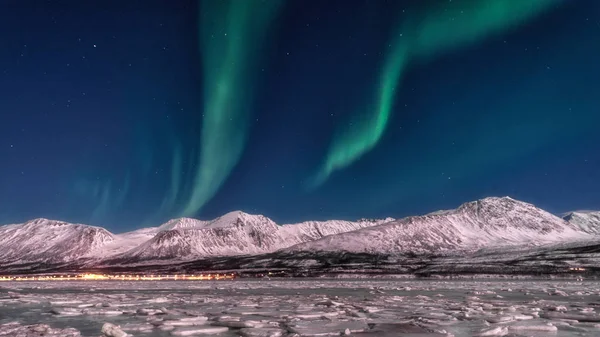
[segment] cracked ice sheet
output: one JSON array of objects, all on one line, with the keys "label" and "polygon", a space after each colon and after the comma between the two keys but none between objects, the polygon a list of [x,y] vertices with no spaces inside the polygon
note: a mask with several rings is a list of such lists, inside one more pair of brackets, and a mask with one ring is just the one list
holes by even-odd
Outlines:
[{"label": "cracked ice sheet", "polygon": [[563,337],[600,335],[600,282],[590,281],[514,280],[324,280],[295,279],[291,280],[253,280],[182,282],[20,282],[0,284],[0,336],[28,335],[43,330],[49,335],[60,336],[80,332],[82,336],[100,336],[104,323],[117,324],[124,332],[140,336],[260,336],[337,336],[347,334],[368,337],[403,336],[554,336]]}]

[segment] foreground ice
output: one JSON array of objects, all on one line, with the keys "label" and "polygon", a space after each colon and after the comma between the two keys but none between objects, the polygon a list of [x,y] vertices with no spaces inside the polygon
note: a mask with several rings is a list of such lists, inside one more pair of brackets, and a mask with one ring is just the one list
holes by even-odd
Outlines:
[{"label": "foreground ice", "polygon": [[112,336],[116,337],[135,336],[157,337],[161,336],[278,337],[326,336],[400,337],[405,336],[427,337],[442,336],[555,336],[560,337],[583,336],[600,336],[600,282],[588,281],[427,280],[356,280],[290,279],[286,280],[268,280],[140,282],[99,281],[62,282],[20,282],[0,284],[0,336]]}]

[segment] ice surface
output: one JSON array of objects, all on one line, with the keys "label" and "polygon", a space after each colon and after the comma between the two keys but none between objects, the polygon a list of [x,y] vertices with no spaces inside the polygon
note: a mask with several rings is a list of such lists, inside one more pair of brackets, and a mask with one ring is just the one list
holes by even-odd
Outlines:
[{"label": "ice surface", "polygon": [[178,336],[259,337],[346,336],[378,337],[489,336],[555,336],[559,337],[600,336],[600,281],[546,280],[434,280],[282,279],[266,280],[138,282],[100,281],[80,281],[3,283],[0,289],[0,336],[123,336],[128,335],[154,337]]}]

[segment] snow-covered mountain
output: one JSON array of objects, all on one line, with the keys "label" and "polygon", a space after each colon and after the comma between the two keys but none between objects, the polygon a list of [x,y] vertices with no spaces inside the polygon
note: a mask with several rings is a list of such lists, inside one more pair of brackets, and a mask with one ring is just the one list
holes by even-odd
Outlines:
[{"label": "snow-covered mountain", "polygon": [[318,221],[309,221],[296,224],[289,224],[281,226],[279,230],[287,242],[301,243],[319,239],[329,235],[335,235],[377,225],[396,220],[392,218],[387,218],[385,219],[361,219],[357,221],[344,221],[340,220]]},{"label": "snow-covered mountain", "polygon": [[508,249],[534,247],[584,241],[600,242],[600,212],[572,212],[560,218],[530,204],[506,197],[502,198],[493,197],[463,204],[455,210],[440,211],[421,216],[408,217],[398,220],[391,219],[347,221],[338,220],[305,222],[296,224],[279,225],[266,216],[249,214],[239,211],[231,212],[212,220],[199,220],[187,218],[173,219],[158,227],[145,228],[122,234],[113,234],[103,228],[43,219],[37,219],[21,224],[0,226],[0,267],[17,266],[22,270],[28,266],[74,263],[87,267],[145,264],[155,264],[160,260],[167,262],[196,261],[207,258],[251,256],[277,252],[276,256],[318,256],[322,253],[336,253],[411,254],[468,253],[483,249],[487,251],[504,251]]},{"label": "snow-covered mountain", "polygon": [[432,213],[427,215],[410,217],[376,226],[365,228],[304,243],[289,248],[288,251],[322,251],[326,252],[337,251],[392,254],[397,253],[438,253],[462,251],[473,251],[483,248],[494,248],[510,246],[538,246],[552,243],[585,240],[591,239],[591,235],[583,231],[576,225],[525,202],[521,202],[507,197],[502,198],[493,197],[463,204],[458,209]]},{"label": "snow-covered mountain", "polygon": [[113,240],[97,247],[89,254],[96,258],[103,258],[123,253],[135,248],[144,243],[154,238],[159,231],[159,227],[151,227],[149,228],[144,228],[133,231],[120,234],[113,234]]},{"label": "snow-covered mountain", "polygon": [[390,218],[382,220],[360,220],[355,222],[334,220],[328,221],[315,221],[279,226],[272,220],[262,215],[253,215],[238,211],[234,211],[213,220],[205,221],[187,218],[174,219],[160,226],[156,235],[146,242],[113,258],[124,261],[135,261],[159,259],[186,259],[206,257],[270,253],[300,243],[316,240],[328,235],[333,235],[376,225],[394,220]]},{"label": "snow-covered mountain", "polygon": [[293,225],[280,226],[270,219],[262,215],[251,215],[238,210],[208,221],[185,218],[173,219],[158,227],[145,228],[121,234],[113,234],[103,228],[43,219],[34,220],[21,224],[0,226],[0,264],[59,263],[85,260],[87,267],[99,261],[115,262],[133,262],[170,259],[185,260],[208,257],[261,254],[268,253],[297,244],[382,223],[394,219],[347,221],[314,221]]},{"label": "snow-covered mountain", "polygon": [[600,235],[600,211],[576,211],[565,214],[562,218],[575,225],[585,232],[596,235]]},{"label": "snow-covered mountain", "polygon": [[209,221],[200,220],[191,218],[175,218],[163,224],[157,228],[157,232],[179,229],[195,229],[193,228],[199,229],[204,227]]},{"label": "snow-covered mountain", "polygon": [[116,236],[103,228],[77,224],[73,224],[45,219],[35,219],[22,224],[16,224],[0,226],[0,262],[5,263],[19,262],[17,263],[38,262],[56,263],[73,261],[82,258],[90,257],[91,253],[114,241]]},{"label": "snow-covered mountain", "polygon": [[252,215],[239,211],[229,213],[210,221],[204,221],[185,218],[172,220],[159,227],[158,233],[150,240],[133,249],[118,256],[119,259],[128,260],[171,259],[178,258],[187,259],[197,257],[254,254],[272,251],[280,248],[281,243],[278,234],[278,225],[270,219],[261,215]]}]

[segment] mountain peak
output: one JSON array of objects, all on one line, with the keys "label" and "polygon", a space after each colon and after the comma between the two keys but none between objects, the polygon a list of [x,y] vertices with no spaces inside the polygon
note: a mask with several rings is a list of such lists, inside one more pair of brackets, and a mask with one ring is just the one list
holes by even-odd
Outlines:
[{"label": "mountain peak", "polygon": [[242,226],[265,223],[270,225],[277,226],[271,219],[267,217],[262,215],[258,215],[250,214],[238,210],[227,213],[219,217],[207,222],[205,228],[220,228],[238,226]]},{"label": "mountain peak", "polygon": [[489,197],[463,204],[455,209],[399,219],[375,219],[312,221],[279,226],[268,217],[236,210],[210,220],[201,220],[190,218],[175,218],[156,228],[148,228],[118,235],[114,235],[103,228],[39,218],[24,223],[0,227],[0,264],[17,263],[27,264],[95,260],[105,263],[136,263],[153,260],[187,260],[208,257],[261,254],[287,249],[291,251],[341,251],[393,254],[462,252],[488,248],[535,246],[593,238],[600,233],[600,212],[571,212],[562,219],[530,204],[507,197]]},{"label": "mountain peak", "polygon": [[356,221],[356,222],[365,223],[375,223],[379,224],[388,222],[395,221],[396,219],[391,217],[387,217],[385,218],[380,219],[374,218],[361,218]]},{"label": "mountain peak", "polygon": [[96,249],[114,241],[116,237],[104,228],[79,224],[72,224],[67,222],[38,218],[24,223],[0,227],[0,246],[2,250],[0,254],[0,259],[7,261],[15,260],[24,261],[64,262],[87,256]]},{"label": "mountain peak", "polygon": [[491,196],[492,197],[488,197],[482,198],[477,200],[464,203],[463,205],[466,204],[476,203],[485,204],[489,204],[508,203],[525,204],[529,205],[528,203],[518,200],[512,198],[508,196],[499,197]]},{"label": "mountain peak", "polygon": [[237,211],[232,211],[225,214],[211,221],[212,222],[223,221],[227,222],[228,221],[243,220],[256,218],[263,217],[262,215],[255,215],[247,213],[244,212],[240,210],[235,210]]},{"label": "mountain peak", "polygon": [[72,224],[64,221],[48,219],[46,218],[35,218],[37,219],[32,219],[22,224],[25,225],[52,225],[59,226],[70,225],[74,225],[76,226],[78,224]]},{"label": "mountain peak", "polygon": [[480,213],[481,211],[492,212],[497,216],[502,216],[502,212],[515,211],[522,211],[526,210],[535,211],[542,211],[542,210],[529,203],[517,200],[506,196],[507,197],[489,197],[469,202],[464,203],[458,207],[455,211],[463,211]]},{"label": "mountain peak", "polygon": [[275,223],[269,218],[262,215],[255,215],[246,213],[238,210],[239,211],[233,211],[211,220],[201,220],[190,218],[177,218],[169,221],[158,227],[158,231],[165,231],[179,229],[184,230],[193,229],[198,230],[202,229],[221,228],[240,226],[262,223],[267,223],[275,225]]},{"label": "mountain peak", "polygon": [[337,251],[401,253],[411,252],[426,253],[437,253],[451,251],[473,251],[483,248],[498,247],[514,245],[521,246],[525,245],[534,246],[569,240],[576,240],[589,238],[585,232],[568,222],[528,203],[515,200],[509,197],[490,197],[462,204],[457,209],[432,213],[421,216],[413,216],[398,220],[337,235],[328,236],[321,239],[301,244],[290,248],[291,251],[305,250],[312,251]]},{"label": "mountain peak", "polygon": [[596,235],[600,234],[600,211],[574,211],[563,215],[563,219],[576,226],[581,230],[587,233]]},{"label": "mountain peak", "polygon": [[158,227],[158,231],[160,232],[178,229],[189,229],[201,227],[206,221],[190,218],[182,217],[173,219],[172,219],[163,224]]}]

